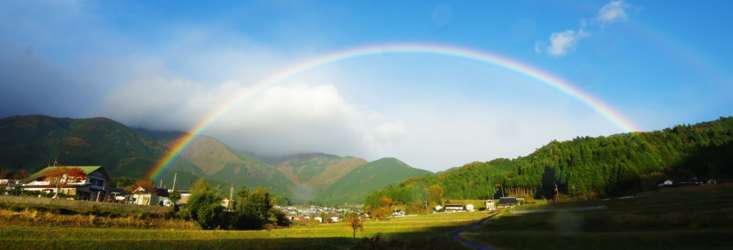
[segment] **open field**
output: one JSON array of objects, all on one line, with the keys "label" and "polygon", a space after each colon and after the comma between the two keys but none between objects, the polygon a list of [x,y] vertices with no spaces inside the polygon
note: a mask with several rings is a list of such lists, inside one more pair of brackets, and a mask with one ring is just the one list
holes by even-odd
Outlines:
[{"label": "open field", "polygon": [[4,209],[0,209],[0,225],[11,226],[32,226],[55,227],[85,227],[108,228],[129,228],[152,229],[199,229],[200,227],[194,222],[182,219],[153,217],[144,218],[130,215],[126,216],[99,216],[92,214],[87,215],[81,214],[60,214],[51,212],[28,209],[17,211]]},{"label": "open field", "polygon": [[329,224],[309,226],[296,226],[284,229],[249,231],[230,231],[127,229],[109,229],[74,227],[70,228],[9,226],[0,228],[0,248],[7,249],[138,249],[211,249],[215,248],[240,249],[339,249],[361,248],[368,249],[391,247],[396,248],[453,249],[463,249],[461,245],[451,239],[447,232],[453,229],[476,221],[486,216],[484,212],[467,213],[436,214],[395,218],[385,221],[366,221],[363,232],[357,232],[357,240],[352,240],[352,229],[344,223]]},{"label": "open field", "polygon": [[639,194],[635,197],[620,199],[565,203],[527,210],[504,211],[500,215],[484,224],[482,228],[464,233],[465,237],[506,249],[641,249],[733,249],[733,184],[713,185],[675,188]]},{"label": "open field", "polygon": [[6,196],[0,195],[0,208],[4,208],[17,211],[27,209],[57,212],[63,214],[93,214],[99,216],[105,216],[109,215],[118,216],[158,217],[165,217],[172,212],[172,208],[168,207],[154,206],[142,206],[130,204],[101,202],[78,200],[54,199],[41,197],[21,196]]}]

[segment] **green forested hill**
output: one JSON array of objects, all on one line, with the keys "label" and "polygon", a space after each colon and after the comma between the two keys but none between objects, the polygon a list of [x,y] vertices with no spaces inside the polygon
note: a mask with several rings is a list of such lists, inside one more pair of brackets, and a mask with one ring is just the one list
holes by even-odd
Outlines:
[{"label": "green forested hill", "polygon": [[604,137],[582,137],[569,141],[561,142],[553,141],[527,156],[514,159],[499,159],[487,162],[475,162],[431,176],[409,180],[372,193],[367,200],[367,204],[378,205],[380,197],[387,196],[399,203],[408,203],[422,201],[425,187],[437,184],[443,189],[445,198],[452,199],[481,199],[493,197],[501,193],[508,194],[525,194],[548,197],[552,195],[556,184],[562,194],[578,197],[601,197],[625,195],[653,188],[659,182],[667,178],[678,179],[687,179],[695,177],[701,179],[733,179],[733,118],[727,117],[714,121],[701,123],[694,125],[683,125],[659,131],[621,134]]},{"label": "green forested hill", "polygon": [[422,176],[431,174],[431,172],[425,170],[414,168],[399,160],[394,158],[383,158],[358,167],[332,185],[328,190],[320,194],[316,200],[327,203],[334,203],[347,202],[353,204],[357,204],[363,202],[367,195],[371,192],[387,186],[391,184],[395,184],[412,177]]},{"label": "green forested hill", "polygon": [[112,175],[142,176],[164,150],[165,146],[157,141],[146,137],[119,123],[105,118],[80,119],[56,118],[45,116],[36,115],[34,116],[17,116],[0,119],[0,168],[9,169],[25,169],[31,172],[41,168],[56,160],[61,164],[88,165],[104,165]]}]

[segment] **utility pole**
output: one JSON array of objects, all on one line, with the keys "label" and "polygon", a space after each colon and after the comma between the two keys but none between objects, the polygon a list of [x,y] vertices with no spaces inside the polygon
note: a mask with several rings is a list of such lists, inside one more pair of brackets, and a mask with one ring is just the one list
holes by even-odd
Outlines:
[{"label": "utility pole", "polygon": [[227,205],[229,210],[231,211],[232,209],[233,197],[233,193],[234,189],[232,184],[230,184],[230,190],[229,201]]},{"label": "utility pole", "polygon": [[173,193],[175,191],[176,183],[177,176],[177,172],[174,173],[173,184],[172,189]]}]

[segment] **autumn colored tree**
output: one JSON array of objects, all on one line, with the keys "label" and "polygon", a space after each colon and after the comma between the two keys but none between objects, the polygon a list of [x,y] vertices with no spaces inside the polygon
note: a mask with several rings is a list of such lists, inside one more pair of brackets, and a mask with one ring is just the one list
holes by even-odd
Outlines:
[{"label": "autumn colored tree", "polygon": [[387,219],[388,217],[391,213],[391,209],[387,207],[378,207],[370,210],[370,213],[372,217],[376,219],[383,220]]},{"label": "autumn colored tree", "polygon": [[380,197],[380,205],[383,207],[391,208],[393,204],[393,199],[387,196],[384,196]]},{"label": "autumn colored tree", "polygon": [[346,214],[345,219],[348,225],[350,225],[353,231],[353,237],[355,240],[355,235],[357,230],[363,231],[363,223],[359,215],[356,213],[351,212],[351,213]]},{"label": "autumn colored tree", "polygon": [[443,189],[439,184],[434,184],[427,188],[428,198],[428,203],[432,205],[439,205],[442,203],[444,190]]}]

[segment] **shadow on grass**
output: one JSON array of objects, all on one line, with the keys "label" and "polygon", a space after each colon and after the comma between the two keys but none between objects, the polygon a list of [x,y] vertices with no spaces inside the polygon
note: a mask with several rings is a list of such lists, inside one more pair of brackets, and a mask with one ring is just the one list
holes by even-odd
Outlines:
[{"label": "shadow on grass", "polygon": [[7,249],[157,249],[270,249],[349,249],[355,245],[355,241],[349,238],[271,238],[267,239],[229,239],[207,240],[115,240],[103,241],[91,239],[87,240],[40,240],[36,241],[32,240],[3,240],[3,248],[8,247]]},{"label": "shadow on grass", "polygon": [[[541,213],[522,212],[514,214],[508,214],[487,222],[483,227],[465,234],[467,238],[490,243],[497,246],[518,250],[525,249],[561,250],[589,249],[733,249],[733,184],[710,185],[685,187],[642,193],[633,198],[595,201],[569,202],[565,204],[551,205],[538,209]],[[586,210],[581,208],[596,207],[603,204],[608,209],[594,209]]]},{"label": "shadow on grass", "polygon": [[542,231],[500,231],[493,232],[467,233],[466,237],[480,241],[487,242],[516,250],[526,250],[535,249],[552,250],[556,249],[569,250],[583,249],[612,250],[622,249],[631,250],[653,250],[657,249],[672,250],[701,249],[733,249],[733,232],[719,231],[682,231],[660,232],[606,232],[584,233],[558,233]]}]

